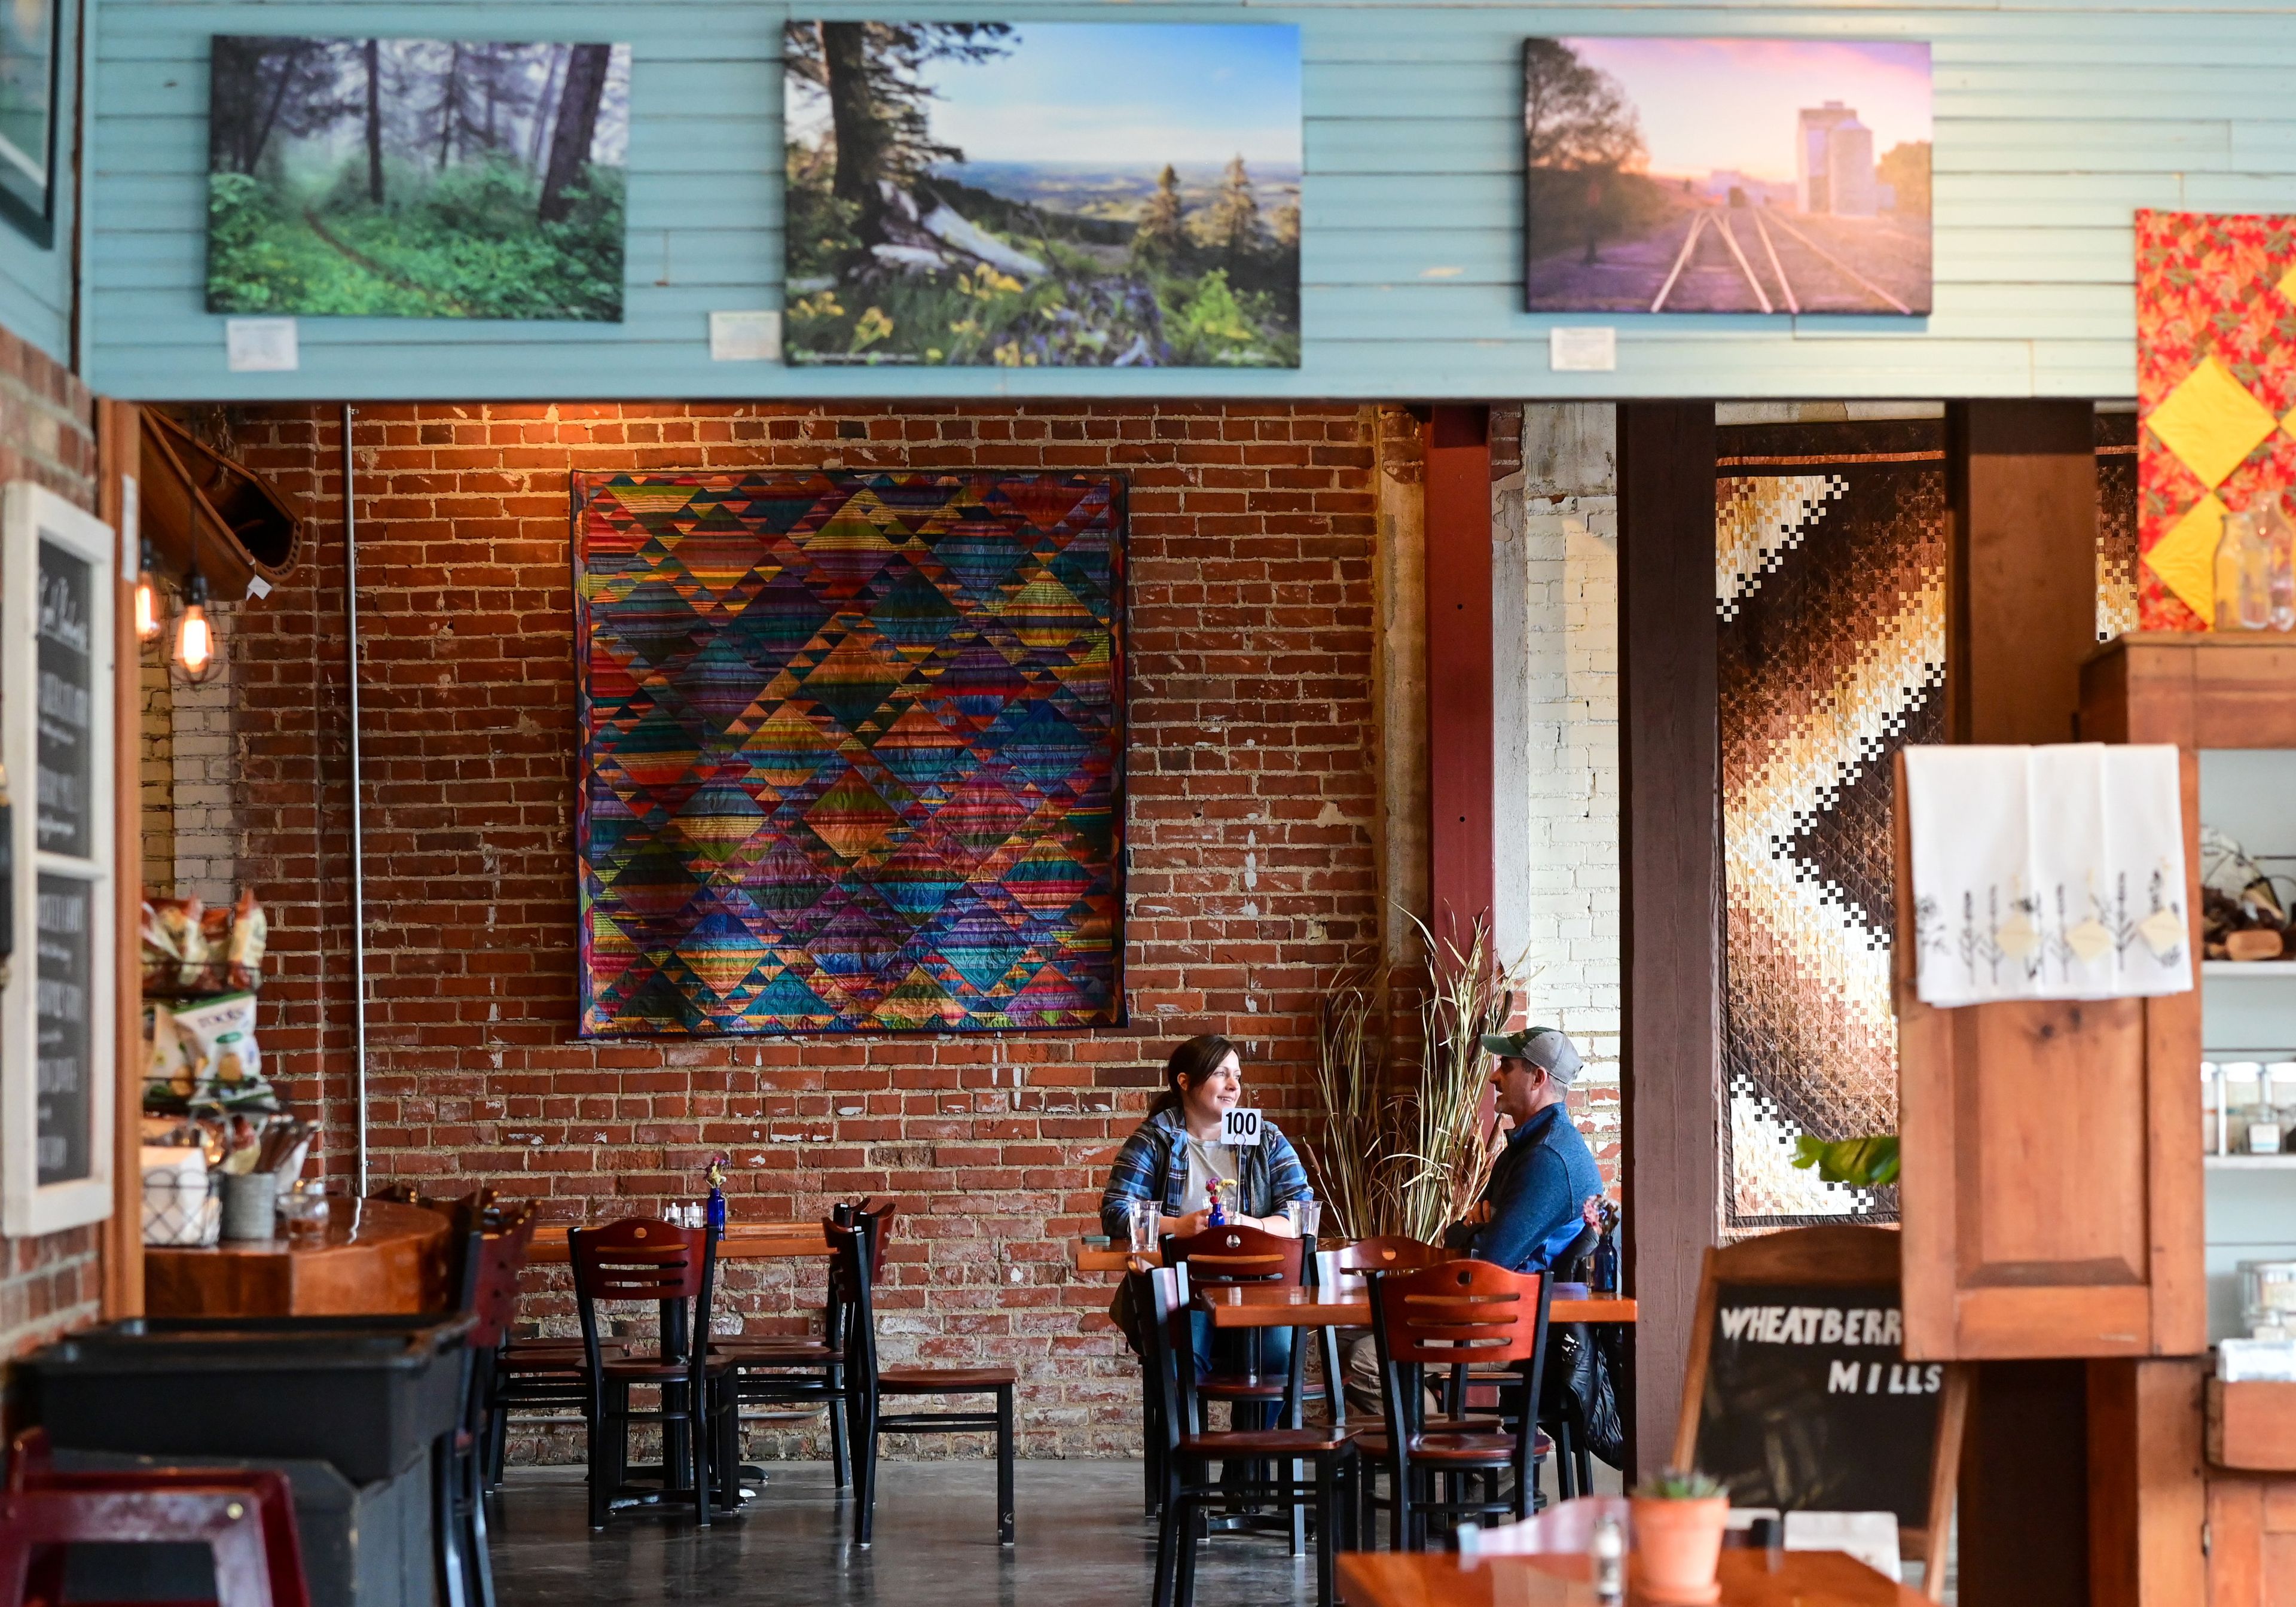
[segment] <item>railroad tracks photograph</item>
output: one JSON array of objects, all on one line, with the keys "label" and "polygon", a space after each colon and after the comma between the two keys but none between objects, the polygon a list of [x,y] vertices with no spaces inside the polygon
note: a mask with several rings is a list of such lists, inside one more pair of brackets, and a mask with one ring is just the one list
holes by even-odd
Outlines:
[{"label": "railroad tracks photograph", "polygon": [[1829,41],[1557,38],[1529,40],[1525,51],[1526,303],[1529,311],[1925,315],[1931,307],[1930,82],[1927,45]]}]

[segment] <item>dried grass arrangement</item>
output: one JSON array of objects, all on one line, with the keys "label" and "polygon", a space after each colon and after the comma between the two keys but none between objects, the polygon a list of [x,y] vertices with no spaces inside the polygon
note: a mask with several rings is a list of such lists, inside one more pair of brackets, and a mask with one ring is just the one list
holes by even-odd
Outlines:
[{"label": "dried grass arrangement", "polygon": [[1478,918],[1463,942],[1438,938],[1414,917],[1429,959],[1419,991],[1415,1061],[1408,1084],[1399,1079],[1387,1016],[1397,978],[1386,966],[1356,967],[1340,975],[1326,996],[1321,1011],[1316,1134],[1303,1145],[1332,1233],[1352,1238],[1396,1234],[1433,1242],[1480,1197],[1497,1152],[1496,1123],[1482,1112],[1490,1058],[1480,1045],[1483,1034],[1503,1030],[1513,1004],[1505,969],[1496,961],[1487,924]]}]

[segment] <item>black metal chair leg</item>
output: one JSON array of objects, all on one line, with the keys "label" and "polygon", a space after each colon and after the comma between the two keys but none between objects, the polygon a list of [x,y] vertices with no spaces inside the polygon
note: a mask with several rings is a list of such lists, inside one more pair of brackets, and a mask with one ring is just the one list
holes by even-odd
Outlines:
[{"label": "black metal chair leg", "polygon": [[1181,1495],[1176,1505],[1176,1516],[1178,1526],[1178,1548],[1173,1600],[1169,1607],[1193,1607],[1195,1570],[1198,1542],[1198,1530],[1201,1519],[1199,1496],[1192,1493]]},{"label": "black metal chair leg", "polygon": [[1014,1423],[1013,1390],[1008,1384],[996,1390],[997,1485],[999,1541],[1001,1546],[1012,1546],[1014,1543],[1014,1480],[1016,1454]]},{"label": "black metal chair leg", "polygon": [[840,1492],[846,1489],[849,1479],[848,1453],[842,1403],[832,1397],[844,1390],[845,1373],[841,1365],[832,1365],[827,1370],[828,1387],[832,1395],[827,1414],[827,1424],[830,1439],[834,1488]]},{"label": "black metal chair leg", "polygon": [[457,1535],[455,1461],[451,1431],[433,1441],[430,1457],[431,1471],[434,1568],[442,1607],[470,1607],[463,1566],[462,1550]]}]

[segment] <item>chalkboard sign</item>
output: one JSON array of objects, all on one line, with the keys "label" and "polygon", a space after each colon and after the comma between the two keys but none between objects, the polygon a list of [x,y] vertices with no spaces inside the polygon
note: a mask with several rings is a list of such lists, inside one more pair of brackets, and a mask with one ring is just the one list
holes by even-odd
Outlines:
[{"label": "chalkboard sign", "polygon": [[1945,1521],[1957,1455],[1965,1382],[1957,1367],[1904,1359],[1898,1234],[1878,1228],[1829,1226],[1773,1234],[1708,1253],[1676,1458],[1726,1483],[1734,1506],[1836,1512],[1890,1512],[1898,1517],[1907,1555],[1923,1555],[1923,1537]]},{"label": "chalkboard sign", "polygon": [[0,490],[0,751],[15,808],[1,816],[7,836],[6,899],[15,949],[0,996],[0,1234],[28,1237],[100,1220],[112,1213],[119,890],[114,873],[118,807],[112,730],[116,711],[118,544],[110,527],[45,489],[19,480]]},{"label": "chalkboard sign", "polygon": [[89,1176],[94,1067],[92,1062],[92,901],[89,883],[70,877],[45,874],[38,877],[36,907],[37,982],[35,1021],[37,1055],[36,1160],[39,1185],[78,1180]]},{"label": "chalkboard sign", "polygon": [[38,545],[36,845],[39,850],[86,858],[92,855],[94,667],[92,631],[94,566],[43,535]]}]

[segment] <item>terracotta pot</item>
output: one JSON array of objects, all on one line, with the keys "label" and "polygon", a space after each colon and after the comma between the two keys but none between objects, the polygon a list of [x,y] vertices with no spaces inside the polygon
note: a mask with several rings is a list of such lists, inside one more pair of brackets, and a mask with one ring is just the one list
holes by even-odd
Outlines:
[{"label": "terracotta pot", "polygon": [[1646,1594],[1656,1600],[1683,1603],[1707,1602],[1717,1598],[1716,1575],[1728,1506],[1726,1495],[1695,1500],[1633,1497],[1631,1504],[1632,1530],[1638,1581]]}]

